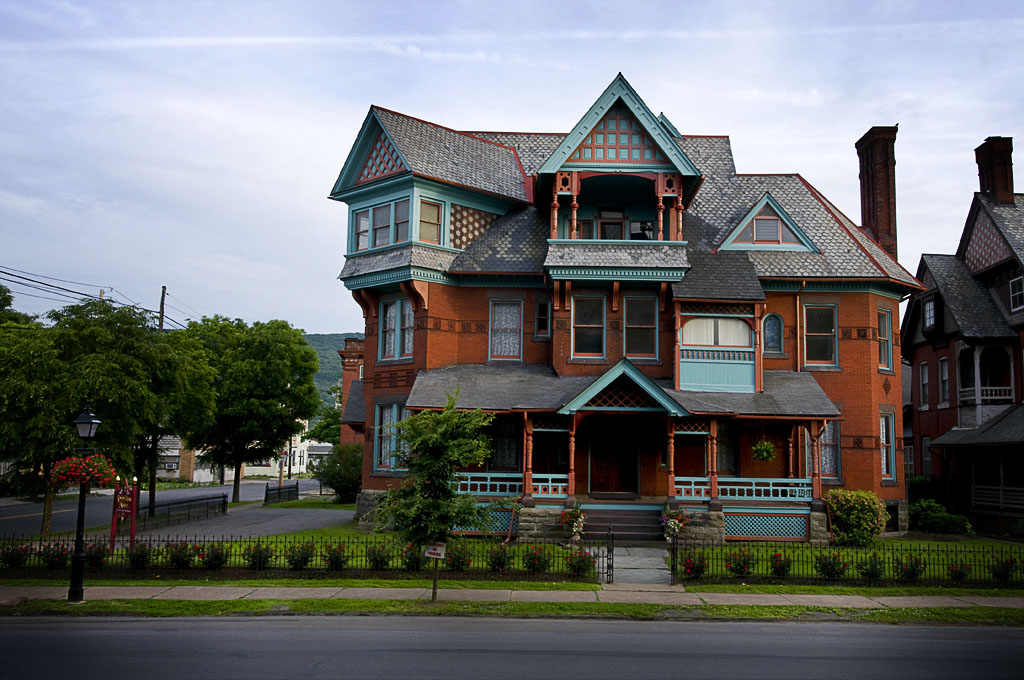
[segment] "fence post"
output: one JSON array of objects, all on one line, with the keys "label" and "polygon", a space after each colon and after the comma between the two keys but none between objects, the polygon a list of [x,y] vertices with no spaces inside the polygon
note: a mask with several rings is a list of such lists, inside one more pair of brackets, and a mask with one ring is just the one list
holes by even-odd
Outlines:
[{"label": "fence post", "polygon": [[607,565],[606,583],[614,583],[614,535],[611,527],[609,526],[606,536]]},{"label": "fence post", "polygon": [[677,585],[677,568],[678,564],[677,560],[678,550],[678,532],[672,535],[672,540],[670,548],[670,585]]},{"label": "fence post", "polygon": [[269,500],[270,487],[269,482],[266,485],[265,489],[265,493],[264,504],[268,504]]},{"label": "fence post", "polygon": [[221,514],[226,516],[227,507],[228,503],[226,494],[223,494],[221,502]]}]

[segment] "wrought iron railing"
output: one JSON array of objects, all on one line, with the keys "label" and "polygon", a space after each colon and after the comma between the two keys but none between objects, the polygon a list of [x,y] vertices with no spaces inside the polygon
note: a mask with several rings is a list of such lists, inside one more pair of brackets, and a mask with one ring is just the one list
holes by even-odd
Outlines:
[{"label": "wrought iron railing", "polygon": [[273,485],[267,483],[265,490],[264,504],[272,504],[294,500],[298,500],[299,496],[299,483],[297,479],[293,484],[286,484],[281,486]]},{"label": "wrought iron railing", "polygon": [[193,497],[177,500],[159,502],[155,504],[151,513],[148,504],[139,503],[136,512],[138,530],[143,530],[176,525],[226,514],[228,501],[227,494],[214,494]]}]

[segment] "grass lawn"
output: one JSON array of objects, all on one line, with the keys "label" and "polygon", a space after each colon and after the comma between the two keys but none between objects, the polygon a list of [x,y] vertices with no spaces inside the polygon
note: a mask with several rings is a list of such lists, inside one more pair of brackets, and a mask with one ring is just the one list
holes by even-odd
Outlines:
[{"label": "grass lawn", "polygon": [[313,498],[300,498],[299,500],[289,501],[274,504],[269,507],[278,508],[315,508],[345,510],[355,511],[355,503],[337,503],[333,501],[333,495]]}]

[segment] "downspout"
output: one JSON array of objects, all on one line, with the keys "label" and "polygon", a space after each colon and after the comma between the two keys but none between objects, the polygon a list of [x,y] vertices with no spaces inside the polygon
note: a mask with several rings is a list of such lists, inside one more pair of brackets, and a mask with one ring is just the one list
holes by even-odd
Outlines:
[{"label": "downspout", "polygon": [[806,280],[802,281],[795,297],[796,313],[796,335],[795,339],[796,353],[796,368],[797,372],[801,372],[802,368],[802,358],[801,354],[802,342],[802,318],[800,296],[806,285]]}]

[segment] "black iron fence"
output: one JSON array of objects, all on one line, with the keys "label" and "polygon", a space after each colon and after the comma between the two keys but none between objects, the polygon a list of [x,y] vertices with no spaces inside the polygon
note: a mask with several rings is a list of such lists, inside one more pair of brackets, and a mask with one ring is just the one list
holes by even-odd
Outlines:
[{"label": "black iron fence", "polygon": [[[181,524],[226,514],[227,510],[228,499],[226,494],[213,494],[191,497],[185,499],[166,501],[156,503],[151,514],[148,504],[140,503],[136,510],[137,530],[153,529]],[[122,525],[123,531],[126,525]]]},{"label": "black iron fence", "polygon": [[266,484],[265,493],[264,504],[271,504],[294,500],[298,500],[299,496],[299,483],[297,479],[293,484],[288,484],[280,486],[273,486],[269,483]]},{"label": "black iron fence", "polygon": [[674,583],[701,582],[724,583],[842,583],[852,585],[894,585],[991,586],[995,585],[1021,587],[1024,583],[1024,545],[975,543],[946,545],[933,542],[885,542],[875,547],[811,546],[805,543],[771,542],[711,544],[677,539],[669,544],[669,561]]},{"label": "black iron fence", "polygon": [[[137,538],[133,544],[119,538],[114,551],[109,551],[109,540],[96,537],[87,541],[87,575],[106,578],[173,578],[175,574],[201,573],[204,578],[229,580],[268,577],[349,578],[427,578],[435,566],[432,558],[424,557],[424,548],[391,538],[365,536],[336,540],[304,540],[292,538],[211,538],[182,536],[178,538]],[[611,543],[600,541],[560,542],[551,540],[511,541],[489,538],[458,538],[447,542],[445,556],[438,564],[443,578],[501,580],[569,580],[593,582],[611,580]],[[68,569],[72,540],[27,540],[2,538],[0,542],[0,578],[39,577]]]}]

